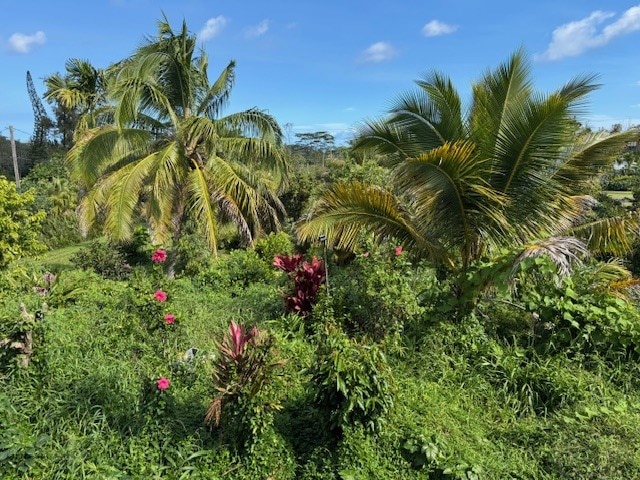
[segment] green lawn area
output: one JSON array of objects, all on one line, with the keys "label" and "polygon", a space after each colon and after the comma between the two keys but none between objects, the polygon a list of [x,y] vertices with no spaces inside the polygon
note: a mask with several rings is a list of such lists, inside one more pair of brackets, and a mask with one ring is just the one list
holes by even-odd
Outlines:
[{"label": "green lawn area", "polygon": [[80,250],[90,244],[92,240],[88,240],[78,244],[47,252],[39,258],[39,263],[51,270],[59,271],[74,268],[70,261],[70,258]]},{"label": "green lawn area", "polygon": [[610,191],[604,191],[605,194],[611,198],[617,200],[632,200],[633,198],[633,192],[631,191],[614,191],[608,190]]}]

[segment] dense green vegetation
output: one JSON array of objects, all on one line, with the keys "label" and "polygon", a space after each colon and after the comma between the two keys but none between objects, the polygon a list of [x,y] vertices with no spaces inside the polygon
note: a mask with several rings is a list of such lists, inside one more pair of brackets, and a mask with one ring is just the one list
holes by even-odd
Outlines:
[{"label": "dense green vegetation", "polygon": [[418,81],[418,91],[402,95],[384,120],[368,121],[350,148],[335,146],[326,131],[299,137],[295,145],[284,145],[279,125],[260,109],[222,116],[233,81],[233,61],[212,84],[207,77],[207,61],[184,24],[178,32],[161,20],[158,33],[126,59],[102,70],[76,59],[47,80],[47,97],[73,125],[69,152],[34,167],[19,190],[0,178],[0,477],[10,479],[88,478],[379,479],[627,479],[640,477],[640,458],[636,446],[640,431],[640,317],[637,287],[637,175],[635,158],[624,143],[638,132],[587,132],[573,119],[593,85],[590,77],[580,77],[548,96],[534,91],[522,51],[477,81],[467,110],[449,80],[439,73]]}]

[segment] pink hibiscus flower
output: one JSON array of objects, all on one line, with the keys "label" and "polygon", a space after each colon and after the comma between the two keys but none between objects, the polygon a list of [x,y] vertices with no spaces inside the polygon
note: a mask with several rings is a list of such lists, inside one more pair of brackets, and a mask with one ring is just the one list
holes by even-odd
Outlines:
[{"label": "pink hibiscus flower", "polygon": [[154,299],[160,302],[162,302],[166,301],[167,297],[167,295],[164,291],[160,290],[159,290],[154,293]]},{"label": "pink hibiscus flower", "polygon": [[164,391],[168,389],[170,387],[170,383],[171,383],[169,379],[165,377],[160,377],[156,382],[157,389],[160,391]]},{"label": "pink hibiscus flower", "polygon": [[161,249],[157,249],[153,253],[152,252],[151,259],[153,263],[163,263],[166,261],[167,257],[167,253],[165,250]]}]

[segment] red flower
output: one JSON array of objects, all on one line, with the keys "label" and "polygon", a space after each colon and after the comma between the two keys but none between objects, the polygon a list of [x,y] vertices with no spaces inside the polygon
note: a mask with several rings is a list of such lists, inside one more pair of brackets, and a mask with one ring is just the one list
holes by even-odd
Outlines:
[{"label": "red flower", "polygon": [[167,253],[165,250],[161,249],[157,249],[153,253],[152,252],[151,259],[153,263],[163,263],[166,261],[167,257]]},{"label": "red flower", "polygon": [[164,391],[168,389],[170,387],[170,383],[171,383],[169,379],[165,377],[160,377],[156,382],[157,389],[160,391]]},{"label": "red flower", "polygon": [[164,291],[160,290],[159,290],[154,293],[154,299],[160,302],[162,302],[166,301],[167,297],[167,295]]},{"label": "red flower", "polygon": [[164,315],[164,320],[166,324],[174,324],[175,322],[175,315],[173,314],[168,313]]},{"label": "red flower", "polygon": [[400,245],[395,248],[395,255],[398,256],[402,254],[403,252],[403,247]]}]

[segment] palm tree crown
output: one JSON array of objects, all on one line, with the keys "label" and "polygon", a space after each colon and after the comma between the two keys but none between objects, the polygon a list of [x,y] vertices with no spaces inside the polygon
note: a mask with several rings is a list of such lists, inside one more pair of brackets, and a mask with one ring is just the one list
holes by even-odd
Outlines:
[{"label": "palm tree crown", "polygon": [[[386,119],[367,122],[358,133],[354,148],[372,148],[390,156],[392,163],[391,189],[385,190],[362,184],[338,185],[319,200],[309,218],[298,230],[302,240],[312,240],[322,233],[338,248],[355,249],[360,231],[374,232],[378,240],[394,236],[419,253],[440,262],[465,269],[476,259],[495,253],[504,246],[524,245],[538,239],[580,232],[587,240],[602,222],[580,230],[577,226],[585,210],[585,193],[589,185],[611,162],[631,133],[576,135],[574,118],[582,112],[586,96],[597,87],[592,76],[579,76],[551,94],[542,94],[533,90],[529,69],[522,52],[518,51],[496,69],[485,73],[473,87],[470,105],[466,109],[450,79],[436,72],[416,82],[419,89],[397,97]],[[611,220],[608,229],[600,228],[601,237],[613,247],[613,233],[629,232]]]},{"label": "palm tree crown", "polygon": [[66,158],[71,172],[89,190],[80,206],[81,226],[86,230],[104,216],[104,230],[115,239],[128,239],[141,214],[147,222],[156,243],[177,242],[186,219],[193,218],[206,237],[212,250],[216,251],[218,222],[231,221],[237,225],[244,240],[250,243],[261,230],[279,228],[278,218],[283,209],[275,193],[286,172],[281,130],[272,117],[257,108],[221,117],[233,86],[235,62],[231,61],[214,82],[210,84],[207,73],[208,63],[205,53],[197,50],[195,36],[190,34],[184,21],[180,31],[174,32],[166,20],[159,22],[157,37],[149,40],[128,58],[109,67],[106,72],[111,121],[84,132]]}]

